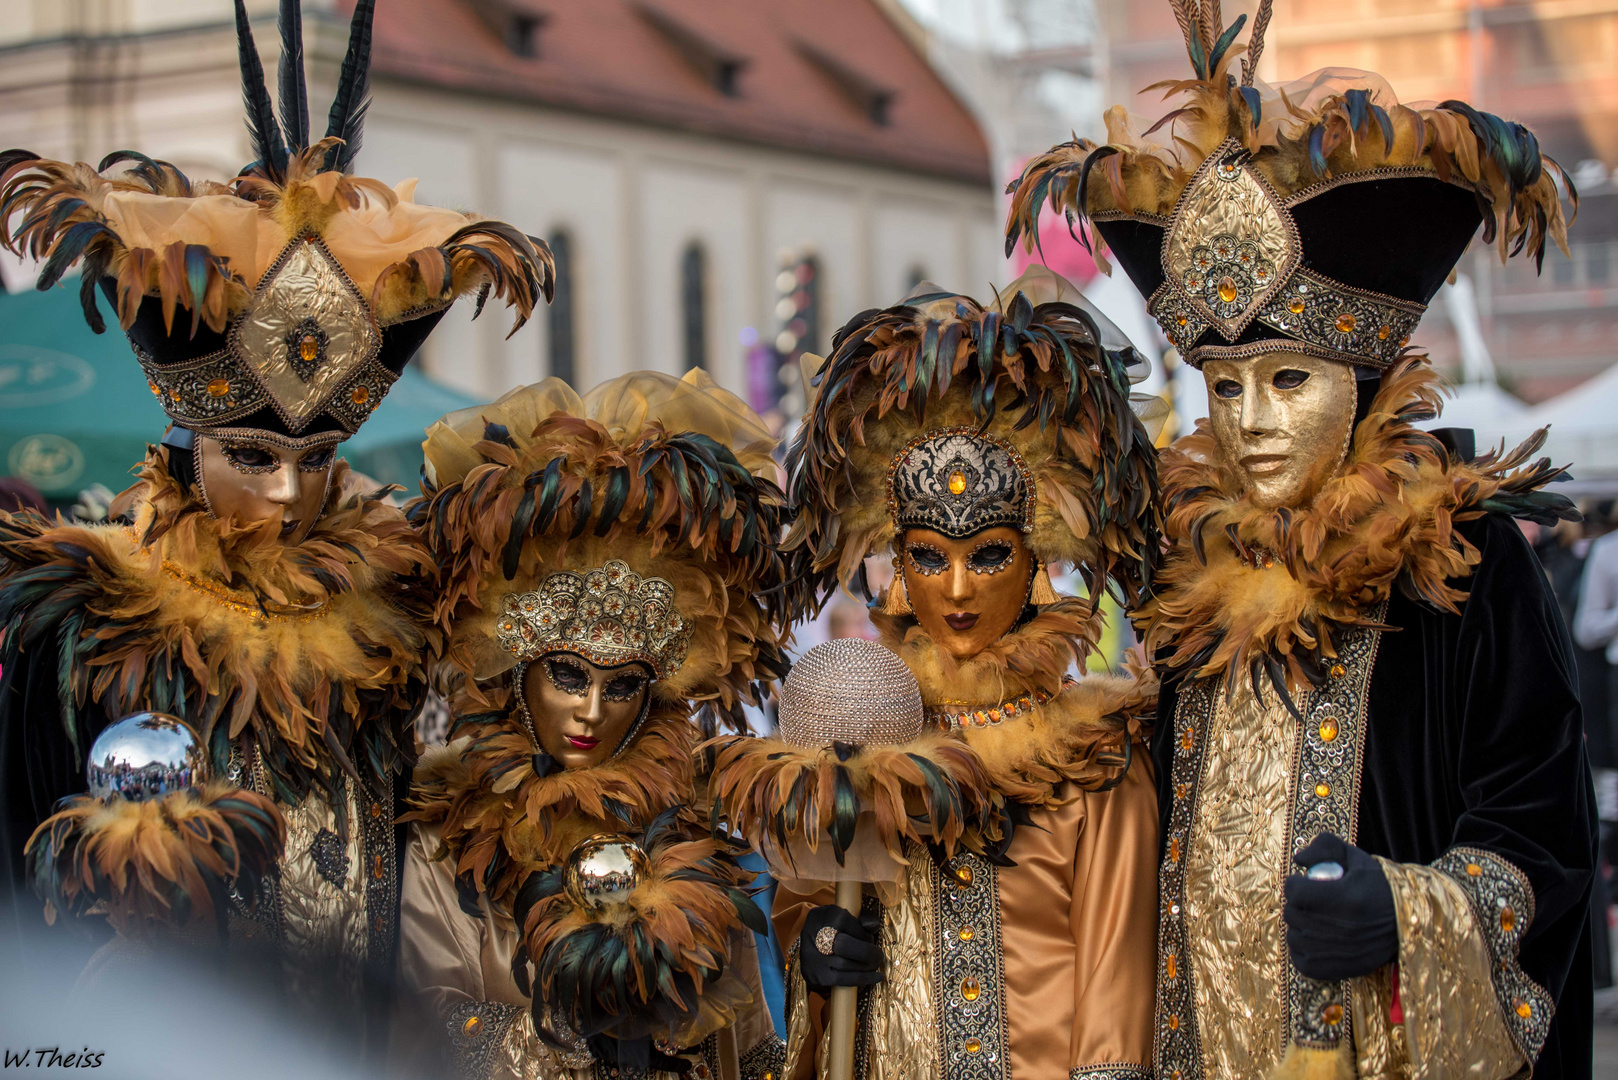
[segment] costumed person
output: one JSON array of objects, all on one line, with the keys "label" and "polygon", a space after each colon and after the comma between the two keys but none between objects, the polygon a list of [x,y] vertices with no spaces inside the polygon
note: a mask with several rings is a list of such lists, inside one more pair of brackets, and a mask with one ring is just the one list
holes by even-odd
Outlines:
[{"label": "costumed person", "polygon": [[[894,582],[872,611],[883,641],[912,669],[932,725],[955,732],[976,755],[1013,832],[980,855],[970,843],[941,861],[913,846],[905,891],[873,916],[874,933],[820,896],[779,889],[773,915],[778,936],[791,947],[789,1075],[815,1076],[827,992],[838,985],[865,985],[861,1031],[875,1033],[859,1050],[866,1077],[1147,1077],[1150,1068],[1157,819],[1155,795],[1142,740],[1155,698],[1149,675],[1097,673],[1076,680],[1103,629],[1102,597],[1111,588],[1133,604],[1146,584],[1156,551],[1155,451],[1131,405],[1126,367],[1137,358],[1103,342],[1101,326],[1070,285],[1039,267],[987,305],[925,285],[899,306],[862,313],[841,330],[817,375],[808,414],[788,460],[789,491],[797,517],[785,543],[800,587],[818,604],[839,586],[865,589],[864,560],[891,550]],[[1087,599],[1057,596],[1047,567],[1074,565],[1089,588]]]},{"label": "costumed person", "polygon": [[[347,1035],[375,1035],[354,1013],[375,1010],[392,983],[402,830],[393,823],[415,753],[410,723],[424,696],[424,662],[437,648],[425,605],[407,598],[404,582],[431,567],[426,550],[386,492],[360,489],[335,451],[371,415],[451,302],[470,293],[508,300],[521,323],[550,283],[549,252],[506,224],[412,203],[412,181],[395,188],[351,175],[365,105],[373,3],[359,2],[326,137],[310,142],[298,4],[282,4],[281,114],[276,122],[244,7],[235,8],[255,161],[229,183],[191,182],[170,164],[123,150],[94,167],[43,160],[21,150],[0,154],[0,220],[8,249],[43,260],[42,290],[79,264],[85,318],[101,332],[98,292],[111,307],[171,424],[106,525],[53,523],[30,513],[0,519],[0,775],[6,884],[21,934],[44,933],[29,883],[60,913],[103,909],[119,933],[96,962],[113,961],[134,938],[218,939],[268,957],[287,996]],[[86,753],[108,723],[148,710],[181,721],[201,743],[202,803],[229,798],[271,811],[271,831],[285,830],[284,847],[257,889],[248,887],[168,810],[131,800],[74,801],[50,818],[56,801],[85,789]],[[230,905],[211,905],[209,891],[236,885]]]},{"label": "costumed person", "polygon": [[416,1011],[446,1040],[453,1074],[474,1078],[612,1076],[622,1069],[744,1080],[777,1075],[782,1048],[760,988],[752,931],[765,929],[728,841],[710,835],[694,747],[717,715],[741,723],[739,706],[784,672],[787,613],[779,538],[784,506],[768,431],[740,400],[697,370],[680,379],[652,372],[627,374],[580,397],[559,379],[517,389],[492,404],[451,414],[428,431],[423,499],[411,511],[433,553],[453,721],[450,744],[425,756],[417,771],[402,906],[402,975]]},{"label": "costumed person", "polygon": [[1160,145],[1132,135],[1121,108],[1108,112],[1108,145],[1068,142],[1029,163],[1016,187],[1007,245],[1033,233],[1046,201],[1089,226],[1141,293],[1171,342],[1207,382],[1209,418],[1163,455],[1161,473],[1169,553],[1138,621],[1164,680],[1154,744],[1163,822],[1155,1062],[1162,1077],[1353,1076],[1588,1077],[1591,1065],[1591,967],[1586,932],[1596,826],[1567,630],[1514,515],[1546,523],[1573,513],[1567,500],[1542,489],[1562,471],[1529,459],[1544,437],[1479,457],[1412,426],[1437,415],[1439,384],[1425,357],[1406,346],[1425,308],[1478,231],[1504,255],[1566,242],[1559,171],[1526,129],[1452,100],[1434,108],[1400,105],[1377,75],[1333,68],[1273,89],[1253,79],[1271,6],[1260,4],[1245,51],[1211,8],[1175,0],[1196,76],[1167,86],[1174,105]]}]

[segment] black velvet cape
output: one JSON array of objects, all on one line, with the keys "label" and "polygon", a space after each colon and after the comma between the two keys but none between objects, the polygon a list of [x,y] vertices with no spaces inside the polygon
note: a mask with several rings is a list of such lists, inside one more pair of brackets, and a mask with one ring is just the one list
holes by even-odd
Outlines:
[{"label": "black velvet cape", "polygon": [[[1569,634],[1536,556],[1511,518],[1492,513],[1457,527],[1483,556],[1470,579],[1451,583],[1470,592],[1458,617],[1421,605],[1395,590],[1371,677],[1356,846],[1393,861],[1426,865],[1459,844],[1496,852],[1526,874],[1534,889],[1536,914],[1521,946],[1520,966],[1558,1002],[1547,1040],[1533,1073],[1537,1080],[1590,1077],[1592,1066],[1592,963],[1587,911],[1596,859],[1597,821]],[[1167,836],[1175,715],[1182,672],[1165,672],[1152,748],[1158,779],[1162,835]]]}]

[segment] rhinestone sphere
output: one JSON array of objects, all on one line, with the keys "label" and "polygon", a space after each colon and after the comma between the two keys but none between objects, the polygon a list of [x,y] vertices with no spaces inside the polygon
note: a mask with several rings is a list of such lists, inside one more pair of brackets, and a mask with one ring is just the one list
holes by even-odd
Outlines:
[{"label": "rhinestone sphere", "polygon": [[821,747],[835,741],[860,745],[896,744],[910,741],[922,733],[924,721],[923,705],[916,680],[901,659],[887,648],[865,639],[849,638],[831,640],[816,646],[795,663],[782,688],[779,715],[779,736],[795,745]]},{"label": "rhinestone sphere", "polygon": [[200,783],[208,778],[207,760],[201,743],[185,722],[166,714],[147,712],[130,715],[108,726],[94,740],[89,754],[86,777],[90,794],[100,798],[120,797],[134,801],[148,801]]},{"label": "rhinestone sphere", "polygon": [[632,840],[623,835],[604,834],[588,838],[576,846],[567,858],[563,882],[565,893],[579,906],[606,909],[625,903],[649,872],[649,861],[643,850]]}]

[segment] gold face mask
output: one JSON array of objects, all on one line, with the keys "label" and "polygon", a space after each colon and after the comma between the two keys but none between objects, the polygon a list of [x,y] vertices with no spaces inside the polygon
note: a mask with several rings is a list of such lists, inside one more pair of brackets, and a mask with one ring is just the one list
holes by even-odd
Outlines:
[{"label": "gold face mask", "polygon": [[597,767],[617,754],[643,714],[652,680],[651,671],[641,662],[603,668],[573,653],[552,653],[528,665],[523,676],[522,693],[535,736],[542,750],[567,770]]},{"label": "gold face mask", "polygon": [[1027,601],[1035,561],[1021,530],[1008,526],[995,526],[964,539],[953,539],[930,529],[911,528],[903,533],[901,567],[910,603],[921,627],[937,644],[959,660],[972,658],[1010,632]]},{"label": "gold face mask", "polygon": [[239,525],[248,526],[267,520],[279,520],[283,542],[294,545],[306,538],[322,512],[335,459],[334,445],[294,449],[251,438],[216,439],[198,434],[196,452],[199,478],[205,503],[217,519],[232,519]]},{"label": "gold face mask", "polygon": [[1202,369],[1207,383],[1210,427],[1227,462],[1239,473],[1254,504],[1265,509],[1305,505],[1341,467],[1352,431],[1357,398],[1356,377],[1351,365],[1292,352],[1278,351],[1249,360],[1209,359]]}]

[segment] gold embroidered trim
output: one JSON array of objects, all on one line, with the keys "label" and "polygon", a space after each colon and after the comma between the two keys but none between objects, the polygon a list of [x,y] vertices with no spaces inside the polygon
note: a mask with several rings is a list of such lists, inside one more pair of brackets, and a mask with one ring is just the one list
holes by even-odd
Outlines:
[{"label": "gold embroidered trim", "polygon": [[962,853],[934,872],[935,926],[934,999],[939,1029],[943,1074],[953,1080],[1007,1080],[1010,1072],[997,873],[993,864],[971,853]]},{"label": "gold embroidered trim", "polygon": [[324,602],[312,608],[278,604],[256,599],[244,599],[243,595],[195,576],[173,561],[163,560],[162,567],[166,574],[183,584],[213,598],[221,606],[249,617],[266,621],[309,621],[323,617],[329,612]]}]

